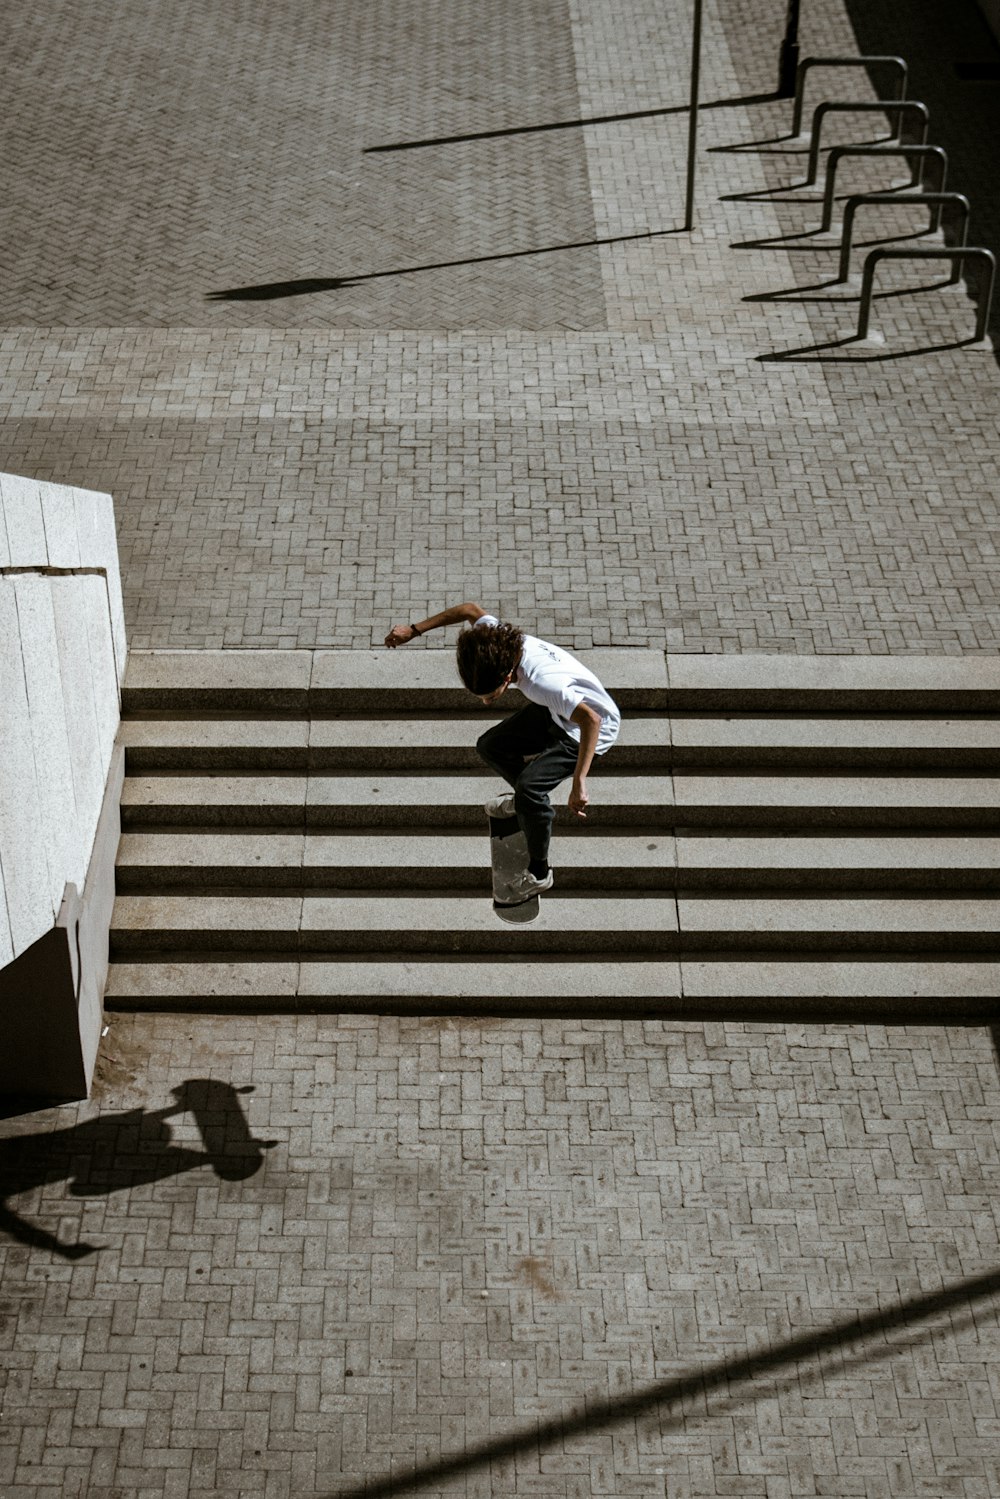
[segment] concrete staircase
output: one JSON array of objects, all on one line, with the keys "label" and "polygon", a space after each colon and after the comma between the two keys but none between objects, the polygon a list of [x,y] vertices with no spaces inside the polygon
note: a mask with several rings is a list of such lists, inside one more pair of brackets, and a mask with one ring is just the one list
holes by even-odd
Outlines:
[{"label": "concrete staircase", "polygon": [[475,739],[493,719],[458,684],[451,652],[418,647],[407,652],[135,653],[122,699],[126,767],[107,1009],[345,1011],[985,1022],[1000,1009],[1000,668],[991,660],[668,656],[628,650],[586,652],[625,714],[620,744],[593,772],[587,827],[557,816],[552,856],[557,881],[536,924],[518,929],[492,915],[485,802],[501,785],[476,758]]}]

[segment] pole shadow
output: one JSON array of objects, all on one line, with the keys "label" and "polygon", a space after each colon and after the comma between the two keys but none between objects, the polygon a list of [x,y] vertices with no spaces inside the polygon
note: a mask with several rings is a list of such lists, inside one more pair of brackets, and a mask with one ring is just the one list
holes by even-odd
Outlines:
[{"label": "pole shadow", "polygon": [[[589,126],[618,123],[637,119],[661,117],[689,113],[690,104],[662,107],[529,125],[508,127],[383,144],[365,148],[362,154],[371,154],[408,151],[443,145],[530,134],[582,128]],[[699,105],[699,111],[777,101],[780,96],[774,91],[718,100]]]},{"label": "pole shadow", "polygon": [[[607,1401],[587,1401],[585,1410],[537,1423],[532,1429],[489,1440],[404,1474],[367,1479],[359,1486],[340,1490],[326,1499],[383,1499],[443,1482],[494,1462],[504,1461],[633,1419],[660,1416],[661,1431],[684,1420],[683,1412],[668,1413],[668,1409],[692,1397],[706,1398],[716,1390],[728,1397],[732,1386],[766,1378],[771,1386],[777,1372],[837,1351],[845,1362],[866,1362],[892,1356],[902,1345],[889,1339],[890,1332],[916,1325],[935,1315],[965,1306],[968,1314],[952,1324],[962,1326],[975,1319],[975,1304],[1000,1293],[1000,1270],[995,1270],[889,1308],[861,1315],[750,1354],[654,1384],[631,1395]],[[936,1329],[924,1329],[912,1343],[926,1340]],[[878,1341],[866,1348],[851,1349],[869,1339]]]},{"label": "pole shadow", "polygon": [[[264,1152],[277,1142],[253,1139],[237,1096],[254,1091],[250,1085],[238,1089],[213,1079],[190,1079],[172,1090],[177,1102],[153,1113],[138,1109],[106,1115],[62,1129],[0,1139],[0,1232],[31,1248],[49,1250],[73,1261],[95,1253],[101,1246],[84,1243],[67,1244],[48,1231],[32,1223],[8,1205],[11,1198],[67,1180],[72,1197],[100,1196],[168,1179],[208,1165],[221,1181],[244,1181],[260,1170]],[[167,1119],[186,1113],[193,1115],[205,1147],[202,1151],[174,1144]]]},{"label": "pole shadow", "polygon": [[307,278],[226,289],[205,294],[205,300],[213,302],[275,299],[338,290],[379,279],[404,276],[506,260],[652,239],[683,233],[683,228],[670,228],[552,245],[400,268],[335,277]]}]

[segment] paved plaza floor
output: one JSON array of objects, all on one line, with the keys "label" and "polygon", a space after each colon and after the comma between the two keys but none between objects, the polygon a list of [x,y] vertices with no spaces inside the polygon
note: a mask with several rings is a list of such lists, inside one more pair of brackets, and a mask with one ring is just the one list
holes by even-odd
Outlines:
[{"label": "paved plaza floor", "polygon": [[[927,209],[872,209],[843,283],[785,101],[772,98],[786,6],[761,0],[706,0],[695,231],[682,233],[691,6],[676,0],[474,0],[119,6],[108,0],[57,0],[10,16],[4,71],[10,136],[0,174],[11,230],[0,253],[0,417],[4,469],[114,494],[132,647],[363,648],[391,626],[468,597],[570,647],[649,646],[683,652],[993,655],[1000,641],[996,514],[1000,377],[993,347],[972,344],[981,273],[945,290],[942,267],[884,265],[872,321],[884,342],[854,343],[861,259],[880,233],[922,231]],[[306,1499],[416,1492],[463,1496],[991,1499],[1000,1492],[1000,1181],[997,1037],[977,1028],[316,1017],[114,1016],[91,1100],[41,1111],[10,1104],[0,1125],[0,1492],[8,1499]],[[835,0],[802,8],[802,55],[902,54],[971,213],[971,242],[1000,249],[1000,88],[968,72],[1000,56],[972,0]],[[868,75],[849,69],[807,97],[877,98]],[[831,142],[876,135],[870,116],[831,123]],[[899,171],[855,162],[851,184],[885,186]]]}]

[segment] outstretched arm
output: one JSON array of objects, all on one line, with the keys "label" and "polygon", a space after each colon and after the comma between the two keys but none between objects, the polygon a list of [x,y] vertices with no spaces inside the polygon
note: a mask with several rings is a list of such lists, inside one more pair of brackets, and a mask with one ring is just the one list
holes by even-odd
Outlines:
[{"label": "outstretched arm", "polygon": [[407,643],[433,629],[463,622],[474,623],[486,613],[478,604],[471,601],[452,606],[427,619],[410,624],[394,625],[386,637],[384,642],[387,647],[394,648]]}]

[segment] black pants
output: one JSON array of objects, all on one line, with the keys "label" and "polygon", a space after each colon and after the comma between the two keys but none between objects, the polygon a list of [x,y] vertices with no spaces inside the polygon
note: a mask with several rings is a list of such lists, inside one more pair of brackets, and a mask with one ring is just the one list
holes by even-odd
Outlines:
[{"label": "black pants", "polygon": [[[547,708],[537,704],[530,704],[484,733],[477,742],[477,750],[481,758],[514,789],[515,810],[527,843],[530,860],[547,862],[554,812],[547,794],[573,773],[578,759],[578,743],[555,724]],[[526,764],[527,756],[537,756]]]}]

